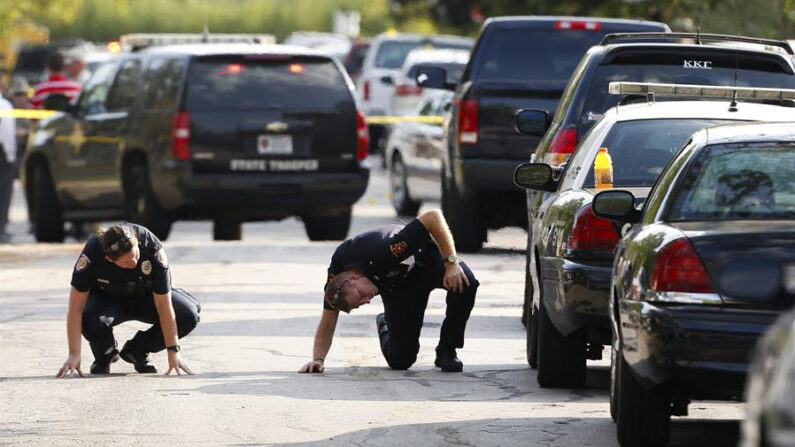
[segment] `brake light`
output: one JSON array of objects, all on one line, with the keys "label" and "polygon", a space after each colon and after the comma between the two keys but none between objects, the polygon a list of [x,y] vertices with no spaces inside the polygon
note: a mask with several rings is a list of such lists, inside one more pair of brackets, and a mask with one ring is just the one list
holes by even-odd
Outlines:
[{"label": "brake light", "polygon": [[462,100],[459,102],[457,127],[458,135],[458,140],[459,144],[476,144],[478,141],[478,102],[475,100]]},{"label": "brake light", "polygon": [[363,98],[365,101],[369,101],[370,97],[370,85],[369,81],[365,81],[363,87]]},{"label": "brake light", "polygon": [[595,31],[599,31],[603,28],[600,22],[584,21],[566,21],[560,20],[556,21],[554,26],[556,30],[576,30]]},{"label": "brake light", "polygon": [[417,85],[407,84],[398,84],[394,93],[398,96],[410,96],[421,95],[423,91],[423,87]]},{"label": "brake light", "polygon": [[294,74],[300,74],[304,72],[306,67],[302,64],[297,63],[293,63],[289,65],[289,71]]},{"label": "brake light", "polygon": [[172,137],[171,148],[173,156],[175,160],[189,160],[190,158],[189,142],[190,138],[189,115],[187,112],[177,112],[172,120]]},{"label": "brake light", "polygon": [[711,281],[701,260],[688,238],[680,238],[669,243],[658,252],[650,283],[651,288],[658,291],[709,293],[714,292]]},{"label": "brake light", "polygon": [[565,128],[558,131],[553,138],[548,151],[544,156],[544,162],[552,166],[557,166],[562,164],[567,161],[576,148],[577,142],[577,130],[574,128]]},{"label": "brake light", "polygon": [[577,211],[574,218],[573,225],[568,238],[563,247],[564,250],[582,250],[612,252],[615,248],[619,241],[620,237],[614,225],[611,221],[598,217],[593,213],[592,206],[588,204]]},{"label": "brake light", "polygon": [[356,152],[357,161],[363,161],[367,156],[369,152],[370,140],[368,128],[364,117],[361,112],[357,111],[356,116],[357,151]]}]

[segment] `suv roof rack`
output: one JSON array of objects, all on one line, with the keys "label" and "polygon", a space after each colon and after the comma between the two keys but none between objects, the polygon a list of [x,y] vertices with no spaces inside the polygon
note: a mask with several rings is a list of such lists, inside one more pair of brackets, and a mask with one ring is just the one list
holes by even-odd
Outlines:
[{"label": "suv roof rack", "polygon": [[635,42],[645,40],[656,40],[663,39],[667,41],[679,39],[692,39],[698,44],[702,44],[706,41],[713,42],[741,42],[775,47],[780,48],[790,55],[795,55],[792,47],[787,41],[740,36],[717,34],[691,33],[684,33],[678,32],[674,33],[654,32],[639,32],[637,33],[613,33],[605,35],[600,43],[602,45],[625,42]]},{"label": "suv roof rack", "polygon": [[138,51],[151,46],[171,45],[197,43],[244,43],[267,44],[276,44],[275,36],[268,34],[214,33],[204,32],[206,33],[141,33],[125,34],[120,37],[121,46],[127,51]]}]

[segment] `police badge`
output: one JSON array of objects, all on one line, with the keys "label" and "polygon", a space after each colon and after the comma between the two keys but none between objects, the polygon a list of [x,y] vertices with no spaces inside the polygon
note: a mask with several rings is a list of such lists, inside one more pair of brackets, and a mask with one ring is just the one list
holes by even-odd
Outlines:
[{"label": "police badge", "polygon": [[151,261],[147,260],[146,260],[141,263],[141,269],[142,273],[146,275],[150,275],[152,270],[152,268]]}]

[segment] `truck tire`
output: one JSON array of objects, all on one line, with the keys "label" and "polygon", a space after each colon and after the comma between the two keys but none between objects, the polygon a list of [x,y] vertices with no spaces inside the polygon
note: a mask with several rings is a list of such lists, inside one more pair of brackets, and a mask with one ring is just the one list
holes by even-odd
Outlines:
[{"label": "truck tire", "polygon": [[165,210],[161,207],[153,193],[149,179],[148,171],[144,165],[138,164],[131,168],[129,174],[129,183],[126,195],[128,220],[131,222],[144,226],[157,236],[160,240],[164,241],[168,238],[172,225],[172,220]]},{"label": "truck tire", "polygon": [[543,388],[581,387],[585,384],[586,368],[586,343],[582,330],[575,331],[567,336],[561,334],[552,323],[548,315],[542,299],[539,304],[537,356],[537,382]]},{"label": "truck tire", "polygon": [[670,428],[670,397],[664,389],[660,388],[649,390],[643,387],[635,377],[621,354],[617,359],[618,369],[617,422],[617,438],[621,446],[664,446],[668,443]]},{"label": "truck tire", "polygon": [[61,207],[59,202],[49,173],[46,167],[42,165],[35,168],[33,178],[34,183],[33,206],[35,237],[38,242],[63,242],[65,234]]},{"label": "truck tire", "polygon": [[352,209],[336,215],[315,217],[304,216],[303,218],[306,233],[310,241],[343,240],[346,238],[350,228]]},{"label": "truck tire", "polygon": [[443,213],[453,236],[457,251],[464,253],[476,253],[482,249],[485,238],[485,227],[483,226],[479,208],[475,200],[460,197],[453,183],[443,178],[442,183],[442,205]]},{"label": "truck tire", "polygon": [[407,184],[407,170],[399,154],[395,152],[389,167],[389,177],[391,200],[396,213],[400,216],[416,217],[422,203],[411,199]]},{"label": "truck tire", "polygon": [[217,241],[227,241],[242,240],[242,222],[223,220],[215,220],[213,226],[213,239]]}]

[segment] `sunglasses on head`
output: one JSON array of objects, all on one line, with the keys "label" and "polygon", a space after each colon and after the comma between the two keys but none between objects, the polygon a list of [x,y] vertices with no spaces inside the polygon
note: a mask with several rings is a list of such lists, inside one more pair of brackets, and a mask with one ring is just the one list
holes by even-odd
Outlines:
[{"label": "sunglasses on head", "polygon": [[331,305],[335,310],[340,308],[340,303],[342,299],[342,290],[348,281],[346,278],[336,289],[331,297]]},{"label": "sunglasses on head", "polygon": [[115,242],[108,247],[105,253],[108,256],[112,258],[120,256],[122,254],[129,252],[132,248],[132,242],[130,236],[126,234],[124,234]]}]

